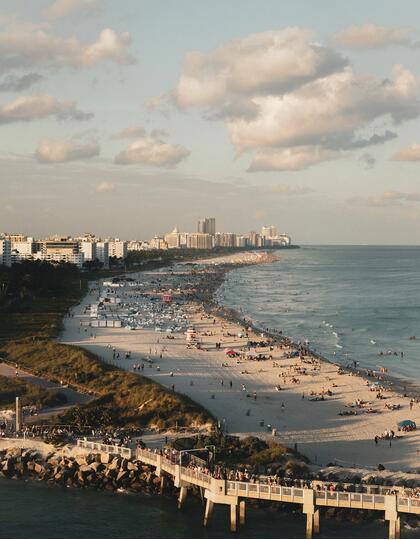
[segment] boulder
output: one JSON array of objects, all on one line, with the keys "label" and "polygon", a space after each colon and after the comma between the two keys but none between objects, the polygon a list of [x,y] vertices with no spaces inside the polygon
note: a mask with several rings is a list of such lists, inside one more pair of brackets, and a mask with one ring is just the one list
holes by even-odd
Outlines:
[{"label": "boulder", "polygon": [[129,478],[129,474],[127,471],[121,470],[118,474],[116,478],[117,482],[121,482]]},{"label": "boulder", "polygon": [[112,457],[111,454],[107,453],[101,453],[100,455],[100,459],[101,463],[106,464],[110,463],[112,461]]}]

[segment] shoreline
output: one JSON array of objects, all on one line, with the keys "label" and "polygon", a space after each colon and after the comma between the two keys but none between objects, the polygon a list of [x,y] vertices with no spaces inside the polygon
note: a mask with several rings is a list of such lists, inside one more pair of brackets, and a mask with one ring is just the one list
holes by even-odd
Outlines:
[{"label": "shoreline", "polygon": [[[180,352],[179,338],[174,342],[165,342],[164,359],[160,360],[157,354],[150,354],[160,335],[147,328],[130,333],[127,329],[116,330],[98,329],[98,335],[92,340],[79,338],[72,332],[63,335],[64,342],[78,345],[98,354],[106,362],[112,363],[103,344],[112,342],[117,349],[132,351],[136,358],[140,355],[155,357],[153,361],[164,364],[160,372],[146,371],[142,374],[168,387],[175,380],[177,392],[184,393],[208,409],[219,419],[227,416],[228,431],[244,436],[250,434],[264,438],[268,437],[267,428],[257,428],[256,420],[242,419],[239,406],[247,407],[246,402],[260,410],[266,424],[273,424],[272,418],[277,418],[275,426],[279,428],[279,442],[288,445],[298,442],[300,450],[316,463],[339,462],[371,466],[383,462],[394,469],[415,470],[420,466],[418,455],[407,447],[405,440],[414,442],[418,438],[415,432],[404,436],[402,440],[396,441],[392,450],[385,450],[383,442],[379,446],[383,451],[379,455],[373,444],[372,426],[378,425],[377,430],[389,429],[401,417],[393,410],[383,414],[365,415],[362,409],[356,417],[337,419],[337,412],[346,406],[346,401],[363,393],[370,400],[373,396],[366,392],[365,378],[323,357],[317,353],[311,357],[322,366],[326,379],[316,382],[316,373],[302,379],[304,386],[319,392],[326,380],[336,381],[340,395],[327,400],[329,404],[311,406],[311,414],[315,415],[312,423],[301,411],[308,407],[309,396],[303,402],[299,401],[301,389],[289,385],[279,394],[273,393],[273,376],[258,374],[276,371],[268,368],[269,362],[256,363],[264,367],[251,378],[247,375],[242,377],[234,365],[220,369],[221,354],[214,351],[214,338],[203,337],[204,352],[191,353]],[[215,303],[215,292],[227,273],[240,265],[220,266],[218,272],[203,272],[203,290],[191,302],[191,321],[203,336],[212,328],[204,318],[217,313],[217,325],[231,325],[239,331],[243,326],[243,317],[238,317],[231,309]],[[235,390],[236,399],[223,388],[217,390],[217,378],[235,377],[234,388],[238,387],[241,378],[249,379],[261,397],[255,404],[239,391]],[[293,403],[291,414],[279,415],[274,402],[279,399],[287,401],[289,411],[289,402]],[[295,345],[284,335],[274,336],[288,345],[284,351],[291,350]],[[387,391],[387,403],[403,400],[395,393],[395,386],[390,395]],[[224,346],[239,347],[238,338],[224,339]],[[121,361],[119,366],[131,372],[131,363]],[[80,306],[87,305],[92,297],[89,293]],[[334,371],[339,368],[345,373],[340,379]],[[196,380],[200,387],[188,385],[188,381]],[[257,336],[262,330],[253,324],[254,331]],[[163,279],[169,273],[167,269],[159,274]],[[174,379],[169,378],[169,368],[174,372]],[[359,431],[359,439],[354,437],[353,430]],[[195,261],[193,265],[201,265],[201,261]],[[383,421],[385,414],[390,420]],[[417,417],[417,410],[411,415]],[[253,369],[257,366],[249,362]],[[347,380],[343,388],[342,380]],[[320,406],[324,410],[318,414]],[[360,426],[352,428],[352,423]],[[225,401],[224,406],[218,399]],[[142,281],[148,276],[142,275]],[[372,405],[377,408],[376,402]]]}]

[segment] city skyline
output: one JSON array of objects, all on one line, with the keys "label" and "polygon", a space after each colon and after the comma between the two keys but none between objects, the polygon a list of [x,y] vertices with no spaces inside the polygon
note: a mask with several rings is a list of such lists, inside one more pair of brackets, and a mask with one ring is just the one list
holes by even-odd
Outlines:
[{"label": "city skyline", "polygon": [[75,234],[92,229],[100,235],[127,238],[149,237],[171,231],[176,223],[184,231],[200,216],[213,215],[223,231],[257,230],[271,222],[288,232],[298,244],[419,244],[420,192],[417,179],[420,159],[420,139],[417,134],[420,112],[418,63],[420,35],[412,23],[420,13],[418,2],[406,1],[397,13],[393,2],[353,2],[351,7],[320,0],[311,4],[267,1],[262,7],[253,1],[201,4],[188,0],[177,2],[73,0],[41,0],[30,2],[5,0],[0,11],[0,119],[3,141],[0,163],[0,230],[17,231],[42,237],[54,231],[60,234]]}]

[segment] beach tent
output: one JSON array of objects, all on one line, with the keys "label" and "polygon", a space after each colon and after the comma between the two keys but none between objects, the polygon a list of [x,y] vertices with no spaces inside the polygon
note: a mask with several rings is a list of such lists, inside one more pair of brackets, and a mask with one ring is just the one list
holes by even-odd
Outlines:
[{"label": "beach tent", "polygon": [[415,422],[411,420],[404,420],[399,422],[398,422],[397,426],[399,430],[415,430],[416,428],[417,427]]},{"label": "beach tent", "polygon": [[239,353],[236,351],[232,349],[229,349],[225,351],[225,354],[230,357],[234,357],[239,356]]}]

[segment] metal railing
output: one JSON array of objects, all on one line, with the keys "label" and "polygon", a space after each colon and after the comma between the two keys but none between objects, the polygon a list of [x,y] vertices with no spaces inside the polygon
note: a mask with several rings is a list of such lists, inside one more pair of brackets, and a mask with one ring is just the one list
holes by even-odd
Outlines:
[{"label": "metal railing", "polygon": [[129,448],[116,445],[110,445],[98,442],[85,440],[83,439],[77,439],[77,446],[83,448],[90,449],[96,451],[112,454],[117,454],[129,459],[132,457],[132,450]]},{"label": "metal railing", "polygon": [[[230,481],[225,481],[226,489],[226,495],[265,499],[304,504],[304,488],[296,487],[289,487],[256,482]],[[314,501],[317,506],[325,506],[355,508],[381,510],[385,509],[387,493],[383,494],[372,494],[338,491],[318,490],[314,489]],[[175,476],[178,464],[163,456],[146,449],[137,449],[135,456],[138,460],[157,465],[160,457],[161,467],[167,472]],[[126,457],[132,457],[132,449],[113,445],[108,445],[97,442],[78,439],[77,446],[112,453],[117,453]],[[204,484],[210,488],[212,483],[212,476],[193,468],[185,467],[180,467],[180,476],[193,484]],[[397,511],[420,514],[420,498],[397,495]]]}]

